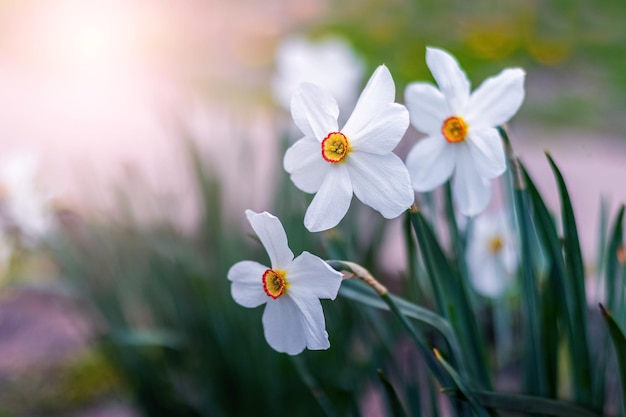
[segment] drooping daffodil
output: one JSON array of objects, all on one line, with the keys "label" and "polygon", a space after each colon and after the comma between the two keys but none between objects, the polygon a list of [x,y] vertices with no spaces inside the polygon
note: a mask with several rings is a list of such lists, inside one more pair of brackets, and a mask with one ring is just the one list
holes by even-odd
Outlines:
[{"label": "drooping daffodil", "polygon": [[251,225],[269,255],[271,267],[252,261],[241,261],[232,266],[228,273],[228,278],[231,282],[231,293],[234,300],[242,306],[251,308],[266,304],[262,319],[265,337],[269,345],[277,351],[293,355],[300,353],[305,348],[313,350],[328,349],[330,345],[325,326],[325,320],[320,299],[336,299],[343,276],[321,259],[307,252],[303,253],[294,259],[294,255],[289,247],[285,231],[279,219],[267,212],[259,213],[247,210],[246,215]]},{"label": "drooping daffodil", "polygon": [[520,68],[506,69],[499,74],[484,81],[478,89],[470,94],[470,82],[454,57],[441,49],[427,47],[426,62],[439,88],[429,83],[419,82],[408,84],[405,93],[405,103],[409,111],[412,125],[428,136],[418,142],[408,155],[406,161],[414,189],[421,192],[433,190],[452,177],[452,189],[454,198],[459,209],[466,216],[476,215],[485,209],[491,198],[491,180],[502,174],[506,169],[504,148],[496,127],[509,121],[519,109],[523,101],[525,72]]},{"label": "drooping daffodil", "polygon": [[339,107],[330,93],[313,84],[303,83],[294,95],[291,104],[292,117],[304,136],[287,150],[284,159],[284,167],[297,187],[306,193],[316,193],[305,214],[304,224],[309,231],[315,232],[329,229],[337,225],[348,211],[353,194],[365,204],[380,212],[387,219],[395,218],[410,207],[414,200],[409,174],[402,160],[392,152],[407,130],[409,123],[408,112],[404,106],[395,102],[395,86],[388,68],[381,64],[374,72],[360,96],[354,110],[342,129],[338,128]]},{"label": "drooping daffodil", "polygon": [[466,258],[472,284],[476,291],[483,296],[491,298],[497,298],[504,294],[514,284],[514,275],[518,264],[517,249],[517,244],[511,223],[504,212],[491,215],[486,213],[476,216],[471,223],[467,242]]}]

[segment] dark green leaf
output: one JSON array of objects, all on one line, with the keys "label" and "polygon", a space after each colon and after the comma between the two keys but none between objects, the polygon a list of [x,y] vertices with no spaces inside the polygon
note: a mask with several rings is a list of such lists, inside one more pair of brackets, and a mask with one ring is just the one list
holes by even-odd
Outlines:
[{"label": "dark green leaf", "polygon": [[432,281],[433,288],[437,288],[438,303],[441,313],[445,315],[452,325],[468,357],[467,365],[469,369],[460,368],[461,375],[466,376],[468,369],[474,381],[483,387],[492,387],[485,353],[484,340],[472,309],[466,286],[456,270],[452,267],[435,236],[431,228],[418,210],[414,210],[409,213],[411,219],[428,274]]},{"label": "dark green leaf", "polygon": [[393,417],[408,417],[394,387],[388,379],[384,374],[380,368],[377,371],[379,379],[383,385],[384,389],[386,395],[387,403]]},{"label": "dark green leaf", "polygon": [[572,318],[576,324],[575,331],[575,343],[571,344],[574,360],[573,364],[575,397],[580,404],[591,405],[591,390],[592,384],[587,319],[587,306],[585,288],[584,266],[573,208],[565,182],[559,169],[550,155],[546,154],[557,181],[561,202],[561,215],[564,234],[564,248],[565,262],[568,280],[564,288],[570,294],[569,298],[573,301],[570,306]]},{"label": "dark green leaf", "polygon": [[622,330],[608,310],[607,311],[601,303],[600,308],[608,328],[615,350],[617,358],[620,378],[622,386],[622,396],[624,403],[624,407],[626,407],[626,338]]}]

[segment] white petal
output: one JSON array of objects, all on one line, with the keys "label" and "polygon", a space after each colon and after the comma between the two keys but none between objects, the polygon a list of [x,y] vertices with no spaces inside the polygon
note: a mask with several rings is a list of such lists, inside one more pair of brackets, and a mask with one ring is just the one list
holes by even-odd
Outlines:
[{"label": "white petal", "polygon": [[252,227],[264,246],[270,258],[272,269],[284,269],[293,261],[294,256],[288,245],[287,237],[284,229],[279,219],[267,212],[260,213],[256,213],[250,210],[246,210],[246,215]]},{"label": "white petal", "polygon": [[253,308],[265,303],[269,299],[264,290],[262,279],[263,275],[268,268],[256,262],[250,261],[242,261],[233,265],[229,270],[227,275],[228,279],[232,282],[231,287],[231,294],[234,300],[239,304],[245,307]]},{"label": "white petal", "polygon": [[295,123],[298,127],[306,136],[314,138],[321,142],[330,132],[338,131],[337,119],[339,114],[339,111],[337,103],[330,93],[313,84],[307,83],[302,83],[294,94],[291,103],[291,112]]},{"label": "white petal", "polygon": [[478,253],[468,250],[467,260],[470,271],[470,277],[472,284],[478,293],[487,297],[500,297],[510,283],[510,278],[498,263],[499,261],[496,257],[485,252]]},{"label": "white petal", "polygon": [[289,283],[289,294],[296,294],[300,296],[314,296],[318,298],[335,299],[342,281],[342,274],[336,271],[320,258],[305,251],[292,262],[287,271],[287,279]]},{"label": "white petal", "polygon": [[456,167],[452,182],[452,186],[453,196],[461,213],[467,216],[473,216],[479,213],[485,209],[489,202],[491,197],[491,184],[490,180],[481,177],[477,170],[471,157],[470,152],[467,146],[459,146],[457,149],[457,160]]},{"label": "white petal", "polygon": [[316,232],[330,229],[338,224],[348,211],[352,197],[352,186],[348,172],[344,164],[335,164],[328,172],[322,184],[306,212],[304,222],[306,228],[312,232]]},{"label": "white petal", "polygon": [[447,142],[441,135],[425,138],[416,144],[408,154],[406,162],[414,189],[421,192],[430,191],[441,185],[450,178],[454,169],[456,161],[456,146]]},{"label": "white petal", "polygon": [[408,85],[405,90],[405,104],[409,111],[411,124],[418,130],[429,135],[435,135],[440,133],[444,120],[452,114],[444,96],[439,90],[429,83],[417,82]]},{"label": "white petal", "polygon": [[473,128],[495,127],[504,124],[512,118],[521,106],[524,98],[524,85],[525,71],[519,69],[505,69],[499,75],[486,79],[479,88],[472,93],[467,108],[467,112],[463,115],[466,119],[467,123]]},{"label": "white petal", "polygon": [[355,195],[365,204],[380,212],[384,217],[390,219],[398,216],[411,207],[414,201],[414,192],[411,186],[408,170],[400,158],[392,153],[385,155],[376,155],[358,152],[354,152],[349,157],[347,164]]},{"label": "white petal", "polygon": [[325,327],[325,319],[321,303],[319,299],[313,296],[308,296],[297,293],[289,294],[288,295],[298,307],[300,311],[302,320],[303,332],[306,339],[306,345],[308,349],[313,350],[328,349],[330,345]]},{"label": "white petal", "polygon": [[320,142],[312,138],[305,137],[294,144],[286,151],[283,162],[284,167],[287,172],[291,174],[291,179],[298,188],[303,191],[309,193],[317,192],[323,181],[331,165],[322,158]]},{"label": "white petal", "polygon": [[409,114],[407,110],[403,105],[395,103],[390,103],[382,107],[377,115],[367,120],[360,124],[360,130],[353,132],[344,128],[342,131],[349,140],[353,150],[372,153],[382,155],[389,153],[393,150],[403,137],[409,125]]},{"label": "white petal", "polygon": [[395,101],[395,86],[390,73],[386,66],[381,65],[374,72],[361,94],[353,112],[341,131],[349,137],[361,131],[385,109],[387,105]]},{"label": "white petal", "polygon": [[444,95],[453,114],[458,114],[465,108],[470,96],[470,83],[465,73],[461,68],[458,62],[452,55],[445,51],[437,48],[428,47],[426,54],[426,62],[440,90]]},{"label": "white petal", "polygon": [[502,141],[498,132],[495,128],[491,128],[479,131],[471,131],[466,141],[478,172],[483,178],[492,179],[502,174],[506,169],[506,163],[504,150]]},{"label": "white petal", "polygon": [[303,351],[306,346],[307,342],[304,329],[302,315],[299,308],[290,297],[284,295],[274,300],[270,300],[266,306],[262,318],[265,337],[269,345],[276,351],[293,355],[297,354]]}]

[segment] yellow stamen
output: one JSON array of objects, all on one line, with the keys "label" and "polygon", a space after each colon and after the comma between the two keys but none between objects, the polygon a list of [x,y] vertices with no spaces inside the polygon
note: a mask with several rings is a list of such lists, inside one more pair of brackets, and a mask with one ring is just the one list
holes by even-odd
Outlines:
[{"label": "yellow stamen", "polygon": [[468,127],[462,117],[458,116],[453,116],[448,118],[444,121],[442,126],[441,131],[446,140],[450,143],[456,143],[464,141],[467,135],[468,131]]},{"label": "yellow stamen", "polygon": [[504,243],[502,238],[499,236],[494,236],[488,240],[488,249],[490,253],[495,254],[499,253],[503,248]]},{"label": "yellow stamen", "polygon": [[263,287],[266,294],[274,299],[276,299],[282,295],[286,291],[288,284],[285,278],[286,274],[286,271],[276,271],[271,269],[267,269],[263,275],[262,279],[263,283]]},{"label": "yellow stamen", "polygon": [[330,132],[321,144],[321,150],[322,156],[327,162],[334,163],[340,162],[347,156],[351,149],[349,142],[346,136],[340,132]]}]

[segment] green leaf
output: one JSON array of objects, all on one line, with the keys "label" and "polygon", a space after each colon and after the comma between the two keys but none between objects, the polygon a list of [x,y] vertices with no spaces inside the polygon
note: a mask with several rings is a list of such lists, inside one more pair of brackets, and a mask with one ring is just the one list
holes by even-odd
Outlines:
[{"label": "green leaf", "polygon": [[[590,358],[586,327],[580,323],[587,321],[586,312],[586,302],[583,294],[582,301],[569,270],[566,266],[563,254],[563,245],[558,236],[555,224],[542,198],[528,173],[522,166],[529,194],[531,198],[539,233],[546,247],[552,266],[549,285],[556,292],[555,297],[565,302],[557,304],[560,316],[564,321],[568,342],[568,349],[570,353],[572,371],[573,375],[572,379],[575,399],[582,404],[598,409],[602,406],[602,400],[598,398],[591,398],[592,383],[590,369]],[[571,231],[573,220],[569,219],[570,233],[576,233]],[[577,241],[577,237],[570,239]],[[577,255],[570,254],[570,258]],[[574,216],[570,213],[567,217]],[[570,249],[575,253],[575,249]]]},{"label": "green leaf", "polygon": [[466,385],[463,379],[456,371],[442,356],[435,348],[434,352],[437,359],[448,373],[456,385],[458,389],[462,394],[463,398],[469,403],[471,407],[476,413],[480,417],[489,417],[489,414],[482,405],[479,404],[472,392]]},{"label": "green leaf", "polygon": [[[509,144],[508,149],[509,158],[508,162],[509,170],[514,187],[513,196],[521,248],[521,263],[523,306],[524,340],[525,349],[528,354],[526,365],[525,386],[528,392],[540,395],[547,395],[548,391],[546,358],[542,348],[543,344],[541,335],[540,316],[542,309],[539,297],[537,277],[534,268],[534,259],[532,245],[534,234],[530,205],[522,176],[521,162],[513,155]],[[504,130],[500,130],[501,134],[508,144],[508,138]]]},{"label": "green leaf", "polygon": [[[443,318],[435,313],[401,298],[396,296],[390,295],[391,300],[397,305],[402,315],[416,320],[440,332],[447,342],[453,354],[456,363],[463,363],[463,355],[453,330],[449,323]],[[340,295],[368,306],[383,310],[390,311],[389,305],[368,286],[360,281],[350,279],[343,282],[340,291]]]},{"label": "green leaf", "polygon": [[128,329],[116,331],[112,336],[112,337],[117,344],[128,346],[149,347],[172,348],[178,348],[181,344],[181,338],[175,333],[170,331],[154,329],[155,330],[147,330]]},{"label": "green leaf", "polygon": [[[528,414],[540,414],[558,417],[601,417],[601,416],[585,408],[563,401],[533,396],[525,395],[501,393],[485,391],[473,391],[472,394],[476,400],[485,407]],[[461,392],[452,390],[453,391],[445,391],[450,395],[465,395]]]},{"label": "green leaf", "polygon": [[[380,295],[374,295],[373,291],[366,285],[357,281],[349,280],[343,282],[340,291],[341,295],[369,306],[385,310],[389,310],[395,314],[418,347],[424,359],[431,370],[441,384],[445,384],[449,381],[439,367],[428,345],[421,334],[415,330],[415,329],[407,319],[408,313],[406,316],[394,300],[395,298],[388,294]],[[427,324],[433,325],[436,321],[434,313],[416,306],[417,308],[417,317],[413,317]],[[338,270],[350,270],[341,266],[341,262],[335,261],[327,262],[334,268]],[[441,331],[442,322],[433,327]],[[371,299],[373,295],[376,299]]]},{"label": "green leaf", "polygon": [[624,402],[624,406],[626,409],[626,338],[622,330],[608,310],[607,311],[601,303],[599,306],[608,328],[615,350],[617,358],[622,389],[622,398]]},{"label": "green leaf", "polygon": [[339,415],[333,406],[330,400],[323,389],[319,385],[313,376],[309,371],[306,364],[301,356],[290,356],[292,362],[296,371],[315,399],[327,417],[335,417]]},{"label": "green leaf", "polygon": [[584,264],[581,251],[576,222],[570,198],[563,176],[550,155],[546,154],[557,181],[561,202],[561,213],[564,236],[564,251],[566,268],[569,279],[566,283],[565,290],[571,293],[571,314],[576,326],[576,342],[571,345],[574,358],[574,382],[575,398],[583,405],[591,405],[591,357],[589,349],[589,343],[587,321],[587,306],[585,288]]},{"label": "green leaf", "polygon": [[428,274],[432,282],[433,288],[438,288],[438,307],[450,322],[455,331],[468,358],[467,364],[468,370],[460,368],[461,374],[465,376],[470,375],[482,387],[492,387],[486,358],[483,337],[476,321],[476,317],[472,309],[466,286],[457,272],[450,264],[431,228],[419,210],[412,210],[409,214],[416,234]]},{"label": "green leaf", "polygon": [[605,273],[607,301],[609,309],[613,310],[617,308],[617,301],[615,297],[617,292],[617,282],[619,267],[619,263],[617,255],[623,241],[623,229],[625,208],[623,204],[619,211],[613,226],[610,239],[607,248],[606,254]]},{"label": "green leaf", "polygon": [[394,387],[388,379],[384,374],[380,368],[377,371],[379,379],[383,385],[386,396],[387,402],[390,410],[393,417],[408,417]]}]

